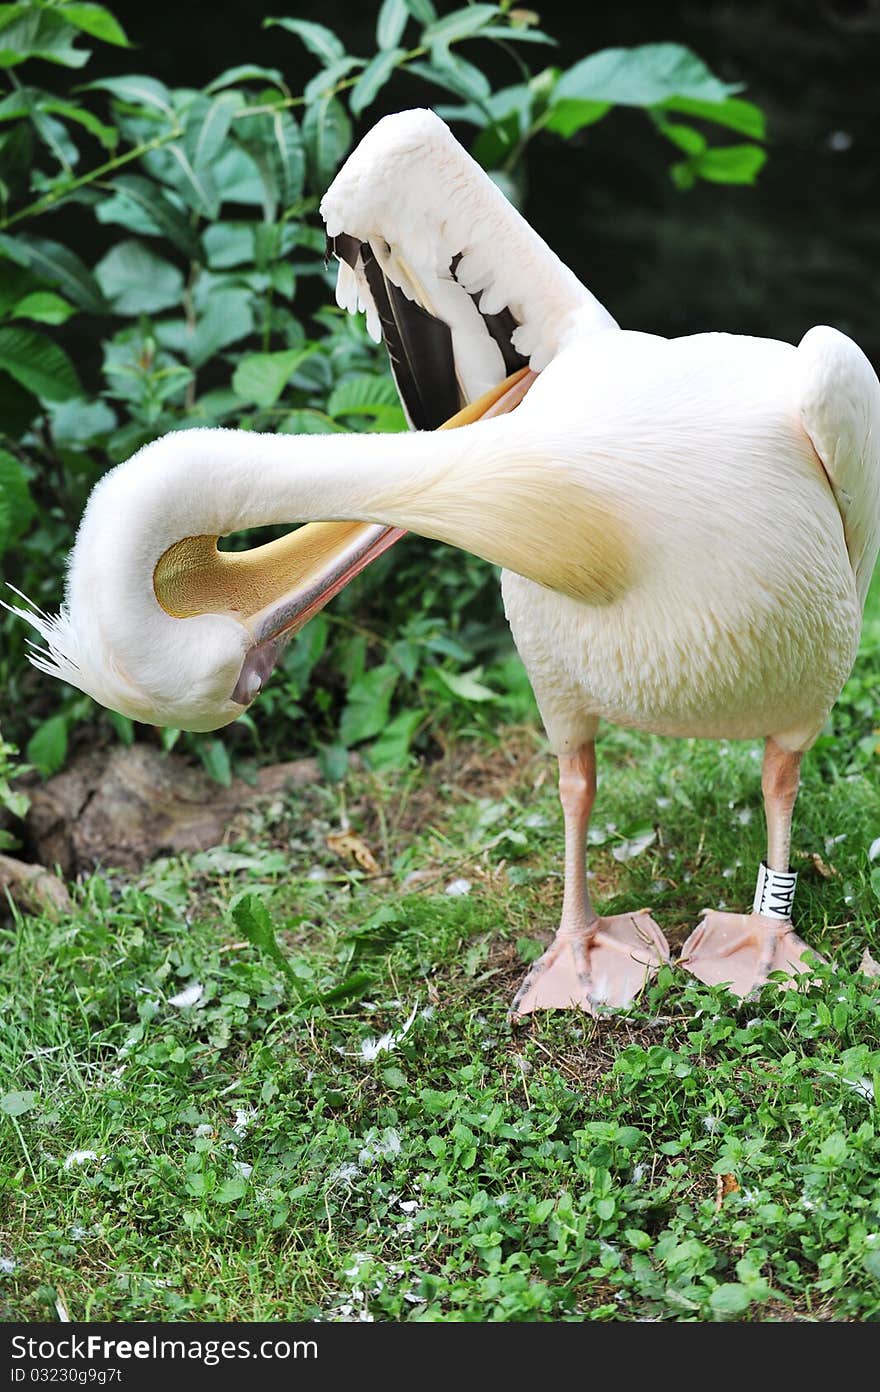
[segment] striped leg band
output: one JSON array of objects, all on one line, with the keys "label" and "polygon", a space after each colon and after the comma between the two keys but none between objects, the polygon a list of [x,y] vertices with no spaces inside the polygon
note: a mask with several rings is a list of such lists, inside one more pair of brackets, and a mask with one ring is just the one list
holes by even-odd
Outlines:
[{"label": "striped leg band", "polygon": [[753,908],[753,912],[769,917],[784,920],[790,920],[798,873],[792,871],[780,872],[772,870],[762,860],[758,874]]}]

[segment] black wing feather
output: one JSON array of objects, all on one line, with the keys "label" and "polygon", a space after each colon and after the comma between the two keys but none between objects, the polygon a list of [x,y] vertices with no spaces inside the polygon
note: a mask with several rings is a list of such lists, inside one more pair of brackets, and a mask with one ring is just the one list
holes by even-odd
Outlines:
[{"label": "black wing feather", "polygon": [[[327,238],[327,255],[333,254],[355,269],[360,258],[369,289],[375,304],[395,380],[408,417],[415,429],[435,429],[457,412],[464,404],[456,373],[451,330],[447,324],[407,297],[384,273],[369,244],[346,233]],[[495,315],[479,311],[479,294],[471,297],[489,334],[499,347],[508,375],[528,365],[528,359],[514,348],[511,340],[518,323],[507,306]],[[459,253],[450,262],[450,273],[457,282],[456,269],[462,257]]]},{"label": "black wing feather", "polygon": [[361,253],[367,282],[375,302],[392,368],[407,413],[416,429],[435,429],[460,409],[460,398],[455,369],[451,330],[448,325],[405,296],[402,290],[384,275],[369,244],[362,244]]}]

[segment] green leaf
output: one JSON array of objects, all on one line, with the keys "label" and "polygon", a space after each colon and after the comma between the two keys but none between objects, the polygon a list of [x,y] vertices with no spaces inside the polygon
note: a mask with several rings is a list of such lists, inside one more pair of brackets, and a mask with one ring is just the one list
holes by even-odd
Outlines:
[{"label": "green leaf", "polygon": [[738,184],[752,184],[766,161],[766,151],[756,145],[744,144],[724,147],[709,148],[692,161],[692,167],[699,177],[712,182]]},{"label": "green leaf", "polygon": [[63,116],[80,124],[92,134],[110,151],[118,144],[119,135],[116,129],[103,123],[88,110],[60,99],[41,89],[32,87],[21,87],[0,102],[0,121],[16,119],[23,117],[34,118],[35,113],[50,113]]},{"label": "green leaf", "polygon": [[658,123],[658,128],[665,137],[686,153],[690,155],[699,155],[707,148],[707,141],[700,133],[693,128],[680,123],[662,121]]},{"label": "green leaf", "polygon": [[134,722],[128,717],[116,711],[108,710],[107,715],[121,743],[127,746],[133,745],[135,736]]},{"label": "green leaf", "polygon": [[417,20],[426,25],[432,24],[437,19],[436,10],[431,0],[404,0],[407,9]]},{"label": "green leaf", "polygon": [[217,1202],[223,1204],[233,1203],[242,1198],[248,1188],[244,1176],[237,1176],[226,1180],[219,1186],[215,1196]]},{"label": "green leaf", "polygon": [[208,265],[214,268],[223,269],[252,262],[254,258],[254,225],[249,223],[217,222],[206,227],[202,239]]},{"label": "green leaf", "polygon": [[199,742],[199,751],[202,762],[210,777],[217,783],[225,787],[230,787],[232,782],[232,771],[228,752],[222,740],[218,739]]},{"label": "green leaf", "polygon": [[27,266],[44,280],[60,287],[68,298],[81,308],[95,314],[106,314],[109,308],[96,279],[78,256],[59,243],[45,239],[19,235],[14,238],[0,233],[0,251],[19,264]]},{"label": "green leaf", "polygon": [[274,140],[273,157],[277,173],[277,184],[282,207],[288,207],[299,199],[304,189],[306,166],[306,153],[299,125],[289,112],[279,111],[271,115],[271,124]]},{"label": "green leaf", "polygon": [[197,212],[210,219],[217,217],[220,201],[211,167],[203,163],[196,168],[182,145],[176,142],[166,147],[167,152],[176,163],[175,187],[187,203]]},{"label": "green leaf", "polygon": [[7,326],[0,328],[0,369],[7,372],[29,391],[44,401],[62,401],[82,395],[82,388],[71,360],[59,346],[44,336],[29,329]]},{"label": "green leaf", "polygon": [[[110,185],[122,198],[128,200],[145,213],[158,232],[164,235],[190,258],[197,259],[200,250],[198,237],[186,215],[177,207],[155,182],[139,175],[127,174],[114,179]],[[100,205],[95,211],[99,220],[103,221]]]},{"label": "green leaf", "polygon": [[267,223],[274,223],[279,201],[287,208],[301,196],[305,180],[306,154],[300,129],[296,121],[288,112],[279,111],[246,117],[236,122],[235,136],[256,166],[262,187],[264,216]]},{"label": "green leaf", "polygon": [[345,56],[323,69],[310,80],[303,91],[305,103],[310,104],[323,95],[330,93],[332,89],[356,67],[365,68],[364,60],[349,56]]},{"label": "green leaf", "polygon": [[69,177],[69,171],[79,161],[79,153],[63,123],[42,112],[34,110],[30,117],[33,128],[39,138],[49,151],[55,162],[62,167],[63,173],[58,174],[58,181],[62,186],[65,179]]},{"label": "green leaf", "polygon": [[482,675],[482,667],[474,668],[471,672],[458,673],[439,668],[430,669],[432,678],[438,679],[451,692],[462,700],[479,703],[498,699],[498,694],[476,679]]},{"label": "green leaf", "polygon": [[674,97],[663,103],[663,109],[708,120],[762,141],[766,134],[764,115],[760,108],[748,101],[732,98],[719,102],[714,102],[685,97]]},{"label": "green leaf", "polygon": [[273,289],[284,299],[293,300],[296,284],[296,277],[292,264],[282,260],[277,260],[268,269]]},{"label": "green leaf", "polygon": [[326,404],[327,414],[334,418],[352,415],[376,415],[386,407],[399,405],[399,399],[394,382],[390,377],[365,374],[345,379],[335,387]]},{"label": "green leaf", "polygon": [[830,1168],[836,1167],[846,1160],[849,1148],[847,1136],[843,1132],[834,1131],[820,1145],[817,1158],[818,1162]]},{"label": "green leaf", "polygon": [[408,1085],[408,1081],[401,1069],[395,1066],[391,1066],[382,1070],[382,1077],[386,1085],[396,1090],[404,1090]]},{"label": "green leaf", "polygon": [[199,95],[188,108],[184,121],[184,133],[183,148],[192,167],[198,171],[203,166],[210,165],[223,148],[234,114],[243,105],[243,96],[234,92],[223,92],[212,100]]},{"label": "green leaf", "polygon": [[537,28],[513,23],[506,26],[502,25],[491,25],[482,30],[479,37],[502,39],[509,42],[528,42],[556,46],[557,40]]},{"label": "green leaf", "polygon": [[176,123],[171,95],[165,84],[149,76],[138,74],[132,74],[121,77],[97,80],[85,85],[84,90],[98,90],[107,91],[120,102],[128,106],[160,112]]},{"label": "green leaf", "polygon": [[[454,70],[452,64],[452,55],[446,50],[441,50],[450,61],[446,67],[437,66],[433,64],[413,62],[406,67],[408,73],[452,92],[456,95],[471,100],[470,91],[462,85],[460,77]],[[473,98],[478,103],[471,108],[476,118],[479,113],[478,125],[484,124],[488,116],[488,109],[480,105],[482,98]]]},{"label": "green leaf", "polygon": [[286,384],[299,365],[314,349],[309,348],[283,350],[278,352],[252,354],[242,359],[235,371],[232,383],[233,389],[243,400],[252,402],[265,408],[274,405]]},{"label": "green leaf", "polygon": [[243,894],[233,905],[231,915],[237,928],[260,952],[271,960],[283,973],[299,995],[299,984],[293,970],[277,943],[267,908],[261,899],[254,893]]},{"label": "green leaf", "polygon": [[570,98],[554,101],[545,124],[547,129],[568,139],[578,131],[602,119],[611,108],[611,103]]},{"label": "green leaf", "polygon": [[356,116],[370,105],[407,53],[402,47],[387,48],[376,54],[361,74],[350,95],[350,108]]},{"label": "green leaf", "polygon": [[336,423],[323,413],[315,409],[307,408],[293,410],[287,414],[277,428],[280,433],[293,434],[317,434],[344,433],[344,427]]},{"label": "green leaf", "polygon": [[629,1227],[624,1229],[624,1236],[627,1242],[638,1251],[649,1251],[653,1244],[651,1236],[643,1230]]},{"label": "green leaf", "polygon": [[[247,116],[236,122],[234,133],[236,141],[246,153],[250,164],[257,174],[260,191],[258,201],[262,202],[264,221],[274,224],[277,215],[280,192],[275,165],[271,155],[266,116],[262,115]],[[242,202],[241,197],[224,185],[223,190],[224,201]]]},{"label": "green leaf", "polygon": [[441,44],[435,44],[431,49],[431,66],[438,74],[443,85],[463,97],[481,104],[486,104],[491,94],[491,84],[481,69],[468,62]]},{"label": "green leaf", "polygon": [[41,109],[64,117],[77,123],[98,139],[102,146],[110,152],[114,151],[119,142],[119,133],[117,129],[101,121],[85,108],[61,100],[44,100],[41,104]]},{"label": "green leaf", "polygon": [[205,92],[210,95],[222,89],[239,83],[251,81],[267,82],[276,86],[283,91],[285,87],[284,79],[280,70],[261,66],[256,64],[244,64],[227,69],[204,88]]},{"label": "green leaf", "polygon": [[863,1257],[863,1263],[866,1270],[875,1280],[880,1280],[880,1249],[873,1249],[866,1252]]},{"label": "green leaf", "polygon": [[378,735],[388,722],[391,699],[399,677],[397,669],[388,664],[382,664],[364,673],[352,686],[348,694],[348,700],[341,717],[339,730],[341,739],[345,745],[349,746]]},{"label": "green leaf", "polygon": [[322,191],[329,185],[351,145],[352,139],[352,128],[347,112],[335,96],[326,95],[307,109],[303,122],[302,131],[308,157],[311,177],[314,186]]},{"label": "green leaf", "polygon": [[96,202],[93,207],[93,213],[97,222],[103,225],[115,225],[123,228],[131,235],[153,237],[162,235],[161,229],[143,205],[129,198],[119,191]]},{"label": "green leaf", "polygon": [[709,1302],[713,1313],[723,1318],[743,1314],[748,1310],[751,1302],[747,1288],[739,1283],[726,1283],[718,1286],[713,1290],[709,1298]]},{"label": "green leaf", "polygon": [[497,5],[483,4],[474,4],[454,11],[430,23],[421,36],[421,43],[426,46],[432,46],[436,44],[448,44],[474,34],[494,20],[498,19],[502,12]]},{"label": "green leaf", "polygon": [[[376,29],[376,43],[380,50],[394,49],[399,43],[409,18],[410,11],[404,0],[383,0],[377,20]],[[430,23],[431,19],[424,21]]]},{"label": "green leaf", "polygon": [[36,511],[29,489],[27,477],[21,463],[5,450],[0,450],[0,555],[10,547],[25,531]]},{"label": "green leaf", "polygon": [[85,401],[80,398],[50,407],[50,426],[52,438],[55,444],[63,448],[83,449],[95,444],[115,428],[118,419],[104,400]]},{"label": "green leaf", "polygon": [[318,756],[319,766],[326,781],[332,784],[337,784],[343,781],[347,771],[349,759],[348,750],[341,744],[332,744],[320,747]]},{"label": "green leaf", "polygon": [[264,18],[263,27],[279,26],[299,37],[307,49],[328,64],[345,56],[345,49],[341,40],[327,27],[314,22],[287,18]]},{"label": "green leaf", "polygon": [[44,291],[27,294],[10,309],[11,318],[20,318],[55,325],[63,323],[76,312],[75,308],[61,297],[51,292]]},{"label": "green leaf", "polygon": [[38,1103],[38,1094],[32,1091],[11,1091],[0,1097],[0,1112],[11,1117],[16,1117],[24,1114],[33,1109]]},{"label": "green leaf", "polygon": [[554,90],[554,101],[571,98],[641,107],[658,105],[673,97],[688,97],[719,104],[741,88],[718,80],[697,56],[685,47],[671,42],[626,48],[605,49],[586,57],[562,74]]},{"label": "green leaf", "polygon": [[130,43],[116,18],[103,6],[92,3],[70,3],[59,6],[59,13],[67,23],[95,38],[120,47],[130,47]]},{"label": "green leaf", "polygon": [[252,333],[254,328],[253,307],[253,295],[249,290],[231,286],[212,291],[203,311],[198,316],[194,331],[188,327],[183,349],[189,361],[197,368],[206,363],[222,349]]},{"label": "green leaf", "polygon": [[365,995],[368,989],[374,987],[375,983],[374,977],[365,972],[353,972],[336,986],[324,992],[307,999],[326,1005],[359,998]]},{"label": "green leaf", "polygon": [[67,749],[67,721],[65,715],[57,714],[43,721],[29,740],[26,749],[27,760],[45,777],[49,777],[60,769],[66,757]]},{"label": "green leaf", "polygon": [[140,241],[129,239],[116,244],[96,266],[95,271],[100,286],[116,313],[126,315],[153,313],[180,303],[184,284],[183,275],[177,267],[159,257]]},{"label": "green leaf", "polygon": [[390,434],[391,433],[404,433],[410,428],[400,403],[390,405],[383,405],[376,410],[372,422],[368,428],[370,432]]},{"label": "green leaf", "polygon": [[13,4],[0,6],[0,68],[8,68],[32,58],[38,58],[71,68],[81,68],[90,58],[90,50],[74,48],[74,43],[78,35],[76,27],[65,22],[58,13],[37,8],[30,4]]},{"label": "green leaf", "polygon": [[370,747],[368,753],[370,767],[374,769],[405,767],[408,761],[412,741],[424,718],[424,712],[417,710],[408,710],[400,713],[386,725],[379,736]]}]

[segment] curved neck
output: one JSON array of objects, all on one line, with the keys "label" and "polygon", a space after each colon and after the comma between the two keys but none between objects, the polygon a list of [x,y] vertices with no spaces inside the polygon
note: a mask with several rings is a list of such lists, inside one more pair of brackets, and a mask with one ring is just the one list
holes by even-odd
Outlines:
[{"label": "curved neck", "polygon": [[461,465],[476,452],[470,433],[339,434],[299,436],[273,435],[231,430],[196,431],[168,437],[159,443],[179,457],[167,460],[174,473],[168,484],[179,484],[179,503],[170,513],[176,535],[206,533],[220,535],[265,525],[317,521],[357,521],[398,524],[398,495],[414,486],[429,489],[434,478],[446,468]]},{"label": "curved neck", "polygon": [[618,594],[628,575],[628,549],[621,523],[591,483],[588,462],[579,450],[577,466],[540,446],[540,418],[530,425],[527,412],[518,412],[448,431],[316,436],[263,435],[245,431],[201,429],[173,433],[150,445],[106,477],[93,496],[78,539],[86,546],[106,544],[106,516],[113,515],[113,548],[152,574],[161,555],[184,537],[219,536],[264,525],[318,521],[350,521],[380,523],[444,541],[568,595],[593,602],[606,602]]}]

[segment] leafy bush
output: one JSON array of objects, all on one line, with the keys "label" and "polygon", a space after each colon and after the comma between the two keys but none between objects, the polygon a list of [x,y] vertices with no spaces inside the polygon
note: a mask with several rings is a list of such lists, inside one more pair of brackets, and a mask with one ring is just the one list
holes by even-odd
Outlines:
[{"label": "leafy bush", "polygon": [[[425,100],[472,139],[473,153],[516,201],[523,199],[526,148],[538,137],[568,140],[618,107],[639,107],[676,153],[670,174],[681,189],[698,180],[751,183],[764,160],[762,114],[678,44],[594,52],[566,69],[541,65],[554,44],[527,11],[476,3],[439,16],[431,0],[384,0],[377,13],[375,53],[368,58],[348,54],[342,37],[320,24],[286,17],[264,19],[283,43],[304,45],[317,69],[300,94],[290,92],[280,69],[236,62],[201,90],[168,87],[150,75],[128,73],[81,83],[93,41],[116,48],[123,59],[129,39],[109,9],[61,0],[26,0],[0,7],[0,60],[10,88],[0,104],[0,541],[7,579],[51,609],[59,603],[64,557],[91,487],[108,466],[164,432],[194,425],[226,425],[293,434],[405,428],[383,353],[370,342],[362,325],[334,309],[318,209],[320,196],[382,100],[392,110],[400,73],[425,82]],[[347,746],[365,744],[373,766],[402,762],[452,715],[461,727],[529,710],[528,688],[511,657],[491,568],[435,545],[411,541],[369,572],[295,640],[264,698],[224,736],[234,754],[325,745],[328,773],[341,771]],[[45,774],[64,763],[69,735],[94,739],[96,708],[89,700],[37,677],[25,664],[23,625],[6,617],[0,666],[10,730]],[[214,738],[196,744],[210,770],[223,782],[231,776],[228,747]],[[513,82],[496,90],[477,61],[499,47]],[[97,715],[103,730],[130,742],[135,730],[124,717]],[[706,132],[717,127],[728,143],[710,146]]]}]

